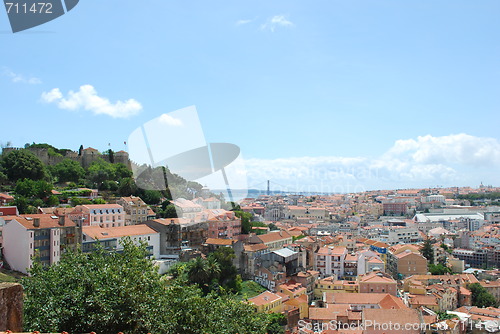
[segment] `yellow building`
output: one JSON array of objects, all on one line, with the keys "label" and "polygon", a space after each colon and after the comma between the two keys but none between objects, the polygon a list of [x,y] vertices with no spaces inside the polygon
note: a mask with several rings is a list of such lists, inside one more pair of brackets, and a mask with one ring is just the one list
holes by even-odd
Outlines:
[{"label": "yellow building", "polygon": [[307,289],[299,283],[285,283],[287,284],[282,284],[278,286],[278,292],[289,297],[289,300],[284,302],[287,305],[299,308],[300,318],[303,319],[308,317],[308,312],[309,308],[308,302]]},{"label": "yellow building", "polygon": [[266,291],[255,297],[248,299],[248,302],[254,305],[259,313],[279,313],[283,312],[283,302],[285,298],[277,294],[273,293],[269,291]]},{"label": "yellow building", "polygon": [[335,277],[331,276],[317,281],[315,287],[314,291],[314,295],[315,299],[322,299],[325,292],[342,293],[358,293],[360,289],[356,281],[335,280]]}]

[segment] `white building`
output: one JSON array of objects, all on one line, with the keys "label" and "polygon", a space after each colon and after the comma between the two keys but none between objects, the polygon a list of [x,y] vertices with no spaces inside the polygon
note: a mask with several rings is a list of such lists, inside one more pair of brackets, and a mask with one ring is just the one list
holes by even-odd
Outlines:
[{"label": "white building", "polygon": [[345,258],[347,254],[347,247],[338,247],[326,246],[321,248],[320,248],[316,254],[315,261],[315,270],[319,271],[322,277],[326,277],[335,275],[337,279],[344,276],[344,266]]},{"label": "white building", "polygon": [[205,208],[201,205],[197,204],[192,201],[182,198],[178,198],[180,199],[173,200],[172,203],[175,207],[179,218],[184,218],[190,220],[191,222],[195,222],[195,220],[200,212],[202,212]]},{"label": "white building", "polygon": [[387,242],[391,244],[406,243],[414,243],[423,241],[420,231],[416,228],[410,227],[412,228],[404,227],[390,227],[388,233],[388,237]]},{"label": "white building", "polygon": [[202,206],[206,209],[221,209],[221,201],[214,197],[212,197],[205,199],[199,197],[191,201],[194,203]]},{"label": "white building", "polygon": [[125,237],[129,237],[137,244],[145,242],[152,258],[156,259],[160,259],[160,233],[146,225],[141,224],[137,225],[132,225],[110,228],[104,228],[96,226],[82,227],[83,238],[82,247],[84,251],[88,251],[92,250],[94,245],[98,241],[103,244],[118,251],[123,249],[122,241]]},{"label": "white building", "polygon": [[3,249],[4,257],[6,261],[12,269],[26,274],[33,264],[33,258],[37,253],[42,265],[51,265],[58,262],[63,251],[67,248],[75,248],[79,240],[79,231],[75,223],[63,217],[52,216],[48,214],[34,214],[32,215],[10,216],[0,217],[1,222],[0,225],[3,224],[3,238],[4,236]]},{"label": "white building", "polygon": [[123,206],[116,204],[93,204],[89,205],[77,205],[74,210],[66,216],[80,226],[99,226],[107,228],[124,226],[125,222],[125,212]]},{"label": "white building", "polygon": [[363,275],[372,271],[376,269],[385,272],[385,265],[378,253],[370,250],[362,250],[357,252],[357,257],[358,261],[357,272],[358,275]]}]

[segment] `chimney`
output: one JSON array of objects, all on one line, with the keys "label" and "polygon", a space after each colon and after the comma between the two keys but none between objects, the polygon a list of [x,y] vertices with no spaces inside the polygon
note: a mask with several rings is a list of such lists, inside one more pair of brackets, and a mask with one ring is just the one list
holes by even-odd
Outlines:
[{"label": "chimney", "polygon": [[33,226],[36,227],[40,227],[40,218],[34,218],[33,221]]},{"label": "chimney", "polygon": [[65,224],[65,216],[59,216],[58,220],[59,218],[59,221],[58,222],[60,226],[64,226]]}]

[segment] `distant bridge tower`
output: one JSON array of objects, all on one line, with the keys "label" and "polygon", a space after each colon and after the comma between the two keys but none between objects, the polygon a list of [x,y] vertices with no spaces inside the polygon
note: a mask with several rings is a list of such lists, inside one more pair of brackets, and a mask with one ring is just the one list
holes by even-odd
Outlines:
[{"label": "distant bridge tower", "polygon": [[267,194],[269,197],[270,193],[270,180],[267,180]]}]

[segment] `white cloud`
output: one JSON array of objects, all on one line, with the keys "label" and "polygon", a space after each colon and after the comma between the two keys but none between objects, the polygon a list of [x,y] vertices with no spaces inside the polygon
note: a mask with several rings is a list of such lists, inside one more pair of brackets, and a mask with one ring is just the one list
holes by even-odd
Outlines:
[{"label": "white cloud", "polygon": [[496,139],[492,138],[476,137],[462,133],[439,137],[434,137],[430,135],[417,137],[417,139],[398,140],[390,150],[386,153],[386,157],[398,156],[405,159],[416,163],[427,164],[438,163],[459,164],[477,166],[488,166],[500,164],[500,144]]},{"label": "white cloud", "polygon": [[238,20],[236,23],[237,26],[241,25],[245,25],[250,23],[254,21],[253,20],[247,19],[241,19],[243,20]]},{"label": "white cloud", "polygon": [[264,24],[261,25],[261,30],[268,30],[272,32],[274,32],[277,27],[290,27],[294,25],[291,21],[287,19],[285,15],[275,15],[267,20]]},{"label": "white cloud", "polygon": [[55,88],[48,92],[43,92],[41,96],[43,101],[49,103],[53,102],[57,100],[62,99],[63,96],[61,92],[58,88]]},{"label": "white cloud", "polygon": [[89,85],[82,85],[78,92],[70,91],[65,98],[59,89],[60,88],[55,88],[48,92],[43,92],[41,96],[42,101],[49,103],[56,103],[60,109],[69,110],[75,110],[82,109],[93,112],[95,114],[104,114],[116,118],[126,118],[138,114],[142,109],[142,105],[134,99],[129,99],[125,101],[116,101],[115,103],[111,103],[109,99],[99,96],[93,86]]},{"label": "white cloud", "polygon": [[264,159],[251,159],[244,161],[247,167],[250,188],[269,179],[286,186],[286,190],[303,191],[346,192],[403,187],[421,187],[441,185],[477,185],[482,181],[486,181],[490,184],[500,183],[500,176],[497,172],[500,167],[500,142],[493,138],[477,137],[463,134],[438,137],[426,136],[411,139],[399,140],[381,156],[375,158],[326,156],[322,157],[298,157],[268,160]]},{"label": "white cloud", "polygon": [[164,124],[172,126],[182,126],[183,124],[182,120],[174,117],[170,115],[166,114],[162,114],[159,118],[159,121]]},{"label": "white cloud", "polygon": [[25,77],[24,75],[16,73],[7,68],[4,68],[4,75],[10,78],[12,82],[17,83],[21,83],[33,85],[37,84],[41,84],[42,82],[39,78],[35,77]]}]

